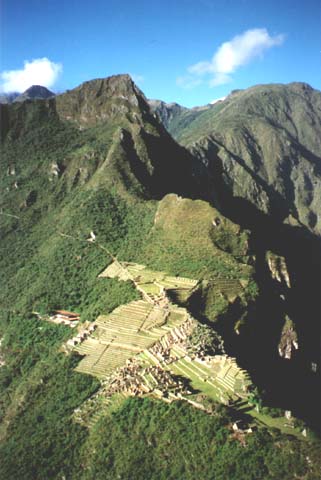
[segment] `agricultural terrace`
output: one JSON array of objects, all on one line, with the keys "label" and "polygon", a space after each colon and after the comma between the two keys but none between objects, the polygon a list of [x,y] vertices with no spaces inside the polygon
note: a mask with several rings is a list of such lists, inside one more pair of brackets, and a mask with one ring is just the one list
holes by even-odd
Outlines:
[{"label": "agricultural terrace", "polygon": [[77,366],[78,371],[96,376],[103,379],[116,369],[124,365],[127,360],[155,344],[158,340],[177,328],[186,320],[188,314],[185,309],[170,305],[163,308],[143,300],[139,300],[117,308],[109,315],[100,315],[93,324],[96,328],[93,333],[73,348],[84,357]]},{"label": "agricultural terrace", "polygon": [[169,299],[168,292],[187,298],[197,287],[199,281],[185,278],[167,276],[165,272],[155,272],[141,265],[114,261],[99,277],[119,278],[124,281],[131,280],[142,294],[143,299],[118,307],[110,315],[101,315],[91,326],[87,336],[71,348],[84,356],[75,370],[98,377],[102,382],[102,386],[98,393],[86,403],[76,416],[77,420],[92,426],[94,421],[115,396],[142,395],[151,395],[167,401],[178,399],[184,399],[193,403],[194,394],[201,392],[215,400],[227,404],[240,398],[246,399],[251,382],[246,371],[239,368],[235,360],[225,355],[207,355],[203,351],[193,354],[188,351],[187,340],[198,324],[190,315],[186,309],[178,306]]},{"label": "agricultural terrace", "polygon": [[148,301],[155,301],[158,297],[162,297],[166,293],[172,293],[171,297],[174,295],[179,296],[186,300],[191,294],[197,286],[198,282],[199,281],[187,278],[169,276],[164,272],[157,272],[149,269],[142,265],[132,263],[120,262],[116,260],[103,271],[100,275],[100,277],[117,278],[124,281],[129,280],[133,281],[136,287]]}]

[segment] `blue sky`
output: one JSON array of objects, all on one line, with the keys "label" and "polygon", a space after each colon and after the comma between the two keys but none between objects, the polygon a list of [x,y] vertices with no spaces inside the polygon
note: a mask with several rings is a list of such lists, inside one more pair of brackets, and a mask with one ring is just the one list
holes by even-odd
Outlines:
[{"label": "blue sky", "polygon": [[321,90],[321,11],[320,0],[156,0],[90,0],[1,0],[1,70],[0,87],[2,91],[25,86],[28,81],[45,84],[54,91],[61,91],[75,87],[85,80],[121,73],[130,73],[147,96],[180,103],[187,106],[201,105],[226,95],[233,89],[244,88],[260,83],[285,83],[293,81],[304,81]]}]

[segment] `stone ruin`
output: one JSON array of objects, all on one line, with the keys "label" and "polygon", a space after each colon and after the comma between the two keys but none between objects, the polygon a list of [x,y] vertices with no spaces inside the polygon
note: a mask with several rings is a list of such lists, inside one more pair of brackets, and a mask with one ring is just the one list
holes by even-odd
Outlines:
[{"label": "stone ruin", "polygon": [[122,393],[129,396],[138,396],[150,394],[166,398],[170,393],[172,398],[176,397],[179,398],[183,395],[191,393],[185,386],[184,382],[175,378],[169,371],[165,370],[159,365],[145,365],[135,357],[127,361],[125,366],[118,369],[107,379],[102,384],[102,394],[109,397],[116,393]]}]

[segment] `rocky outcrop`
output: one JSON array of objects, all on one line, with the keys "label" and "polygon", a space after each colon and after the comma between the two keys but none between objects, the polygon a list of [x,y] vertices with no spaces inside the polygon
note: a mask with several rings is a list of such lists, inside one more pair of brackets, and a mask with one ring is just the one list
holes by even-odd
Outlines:
[{"label": "rocky outcrop", "polygon": [[286,316],[285,322],[283,327],[279,344],[278,349],[280,357],[290,360],[292,358],[294,351],[299,349],[298,336],[293,323],[290,318]]},{"label": "rocky outcrop", "polygon": [[64,93],[56,97],[56,106],[58,114],[62,119],[71,120],[83,127],[91,126],[101,122],[106,122],[118,117],[118,118],[125,117],[133,123],[139,123],[143,126],[143,116],[149,112],[149,108],[144,95],[134,83],[129,75],[116,75],[110,77],[88,81],[84,83],[72,90],[68,90]]},{"label": "rocky outcrop", "polygon": [[14,165],[10,165],[7,170],[7,175],[12,176],[16,175],[15,167]]},{"label": "rocky outcrop", "polygon": [[49,180],[53,180],[54,178],[58,178],[60,173],[60,169],[58,164],[56,163],[58,162],[54,162],[50,165],[49,174]]},{"label": "rocky outcrop", "polygon": [[285,284],[289,288],[291,288],[290,276],[289,275],[285,259],[284,257],[277,255],[271,252],[267,252],[266,257],[269,269],[271,273],[272,278],[279,282]]}]

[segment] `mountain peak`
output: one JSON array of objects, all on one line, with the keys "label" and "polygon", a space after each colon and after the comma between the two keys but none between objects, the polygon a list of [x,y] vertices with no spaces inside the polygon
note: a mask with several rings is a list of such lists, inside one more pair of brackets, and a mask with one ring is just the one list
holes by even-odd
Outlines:
[{"label": "mountain peak", "polygon": [[24,93],[25,94],[27,94],[31,96],[42,96],[42,98],[52,96],[54,95],[54,93],[45,87],[40,85],[33,85],[27,89]]},{"label": "mountain peak", "polygon": [[15,102],[19,102],[27,100],[40,99],[46,99],[54,97],[55,95],[54,93],[45,87],[40,85],[33,85],[30,87],[21,94],[17,96],[14,100]]},{"label": "mountain peak", "polygon": [[107,77],[94,79],[84,82],[72,90],[68,90],[64,92],[69,94],[73,92],[82,92],[86,95],[95,96],[95,97],[115,95],[117,96],[124,95],[132,93],[138,94],[144,96],[140,89],[137,87],[129,74],[120,74]]},{"label": "mountain peak", "polygon": [[68,90],[64,93],[56,97],[57,109],[62,118],[71,119],[82,125],[88,125],[95,124],[99,121],[104,121],[119,114],[123,115],[132,112],[136,109],[140,112],[149,110],[145,96],[135,84],[129,74],[121,74],[104,78],[100,78],[84,82],[80,85],[72,90]]}]

